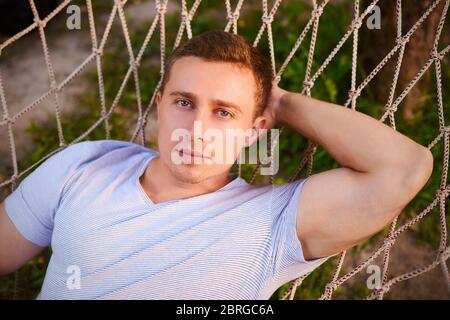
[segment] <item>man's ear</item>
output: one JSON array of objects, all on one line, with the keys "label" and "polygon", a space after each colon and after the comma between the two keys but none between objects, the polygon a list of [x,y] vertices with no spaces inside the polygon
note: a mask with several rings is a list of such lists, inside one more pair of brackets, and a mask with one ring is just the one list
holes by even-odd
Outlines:
[{"label": "man's ear", "polygon": [[158,90],[156,94],[156,102],[157,110],[159,113],[159,108],[162,97],[162,94],[160,90]]},{"label": "man's ear", "polygon": [[258,140],[260,136],[263,132],[263,129],[266,129],[267,121],[265,117],[263,116],[259,116],[254,120],[250,133],[250,135],[246,135],[246,140],[245,147],[248,147]]}]

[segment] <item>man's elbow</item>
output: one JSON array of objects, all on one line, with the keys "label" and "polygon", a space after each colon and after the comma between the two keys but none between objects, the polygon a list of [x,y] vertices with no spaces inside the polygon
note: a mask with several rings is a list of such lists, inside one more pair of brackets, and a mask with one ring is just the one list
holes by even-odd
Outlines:
[{"label": "man's elbow", "polygon": [[433,156],[431,152],[427,147],[419,146],[417,151],[411,158],[407,159],[407,165],[405,166],[405,170],[403,170],[403,177],[402,179],[405,186],[406,191],[410,194],[411,198],[415,196],[425,185],[431,177],[433,170],[434,160]]},{"label": "man's elbow", "polygon": [[419,190],[427,183],[432,174],[433,170],[434,160],[433,155],[429,149],[425,147],[421,146],[420,149],[417,162],[417,174],[418,172],[417,184],[419,188]]}]

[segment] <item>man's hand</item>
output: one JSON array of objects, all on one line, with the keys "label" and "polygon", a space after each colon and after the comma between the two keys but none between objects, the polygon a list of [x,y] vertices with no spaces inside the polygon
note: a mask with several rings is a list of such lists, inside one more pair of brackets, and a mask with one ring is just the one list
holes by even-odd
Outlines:
[{"label": "man's hand", "polygon": [[263,115],[266,119],[266,124],[265,128],[269,130],[273,128],[277,125],[278,121],[277,119],[282,99],[282,97],[289,92],[281,88],[274,82],[272,84],[272,89],[268,104],[263,113]]}]

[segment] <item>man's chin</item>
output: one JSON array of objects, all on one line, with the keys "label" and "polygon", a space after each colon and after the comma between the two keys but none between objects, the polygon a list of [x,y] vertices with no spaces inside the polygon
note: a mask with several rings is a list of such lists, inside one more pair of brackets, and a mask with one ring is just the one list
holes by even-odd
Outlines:
[{"label": "man's chin", "polygon": [[187,183],[195,184],[200,182],[205,179],[204,172],[204,165],[186,164],[181,164],[177,165],[171,165],[171,172],[176,179],[182,182]]}]

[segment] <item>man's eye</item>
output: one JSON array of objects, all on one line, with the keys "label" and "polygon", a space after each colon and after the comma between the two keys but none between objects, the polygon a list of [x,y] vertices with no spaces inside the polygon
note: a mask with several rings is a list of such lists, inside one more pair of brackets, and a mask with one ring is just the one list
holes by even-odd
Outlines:
[{"label": "man's eye", "polygon": [[220,109],[219,112],[219,114],[221,117],[228,118],[232,116],[231,113],[226,110],[222,109]]},{"label": "man's eye", "polygon": [[180,106],[184,108],[185,107],[189,107],[190,103],[188,100],[179,100],[178,99],[177,104]]}]

